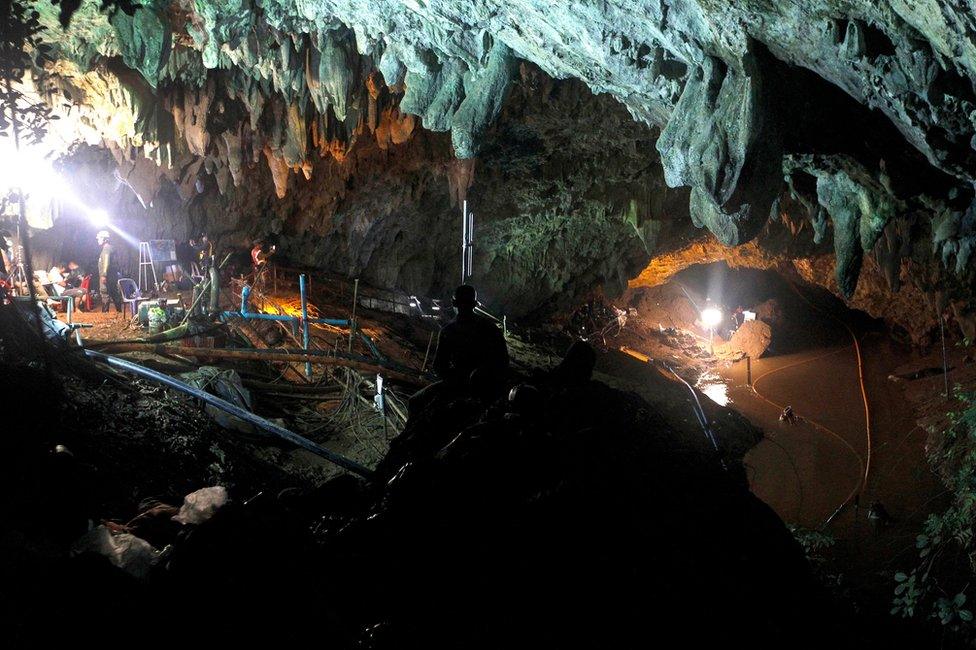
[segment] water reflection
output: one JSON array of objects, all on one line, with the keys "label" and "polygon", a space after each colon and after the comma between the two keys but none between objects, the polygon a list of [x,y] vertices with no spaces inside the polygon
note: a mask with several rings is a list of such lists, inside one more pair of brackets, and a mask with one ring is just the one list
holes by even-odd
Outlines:
[{"label": "water reflection", "polygon": [[699,379],[695,387],[715,403],[721,406],[726,406],[732,403],[728,390],[728,386],[720,376],[714,373],[705,373]]}]

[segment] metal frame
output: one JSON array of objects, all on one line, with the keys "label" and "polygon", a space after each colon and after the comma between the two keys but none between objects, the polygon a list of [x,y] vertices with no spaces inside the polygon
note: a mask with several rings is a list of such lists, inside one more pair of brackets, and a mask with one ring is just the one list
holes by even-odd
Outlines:
[{"label": "metal frame", "polygon": [[147,265],[152,272],[153,284],[152,286],[153,290],[158,291],[158,280],[156,272],[150,244],[147,240],[139,242],[139,270],[137,284],[140,291],[150,291],[149,282],[149,274],[145,268]]},{"label": "metal frame", "polygon": [[461,262],[461,284],[465,284],[468,278],[472,277],[473,269],[474,222],[474,212],[468,212],[466,199],[462,206],[462,236],[461,251],[462,255]]}]

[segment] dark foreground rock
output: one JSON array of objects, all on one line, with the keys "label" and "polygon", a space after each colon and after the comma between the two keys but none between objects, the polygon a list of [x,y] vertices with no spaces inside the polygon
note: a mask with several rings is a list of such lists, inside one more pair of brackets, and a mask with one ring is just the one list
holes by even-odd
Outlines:
[{"label": "dark foreground rock", "polygon": [[[636,395],[615,391],[596,381],[570,388],[556,388],[538,414],[498,416],[488,412],[431,455],[428,433],[445,425],[441,418],[449,413],[460,422],[458,401],[437,404],[405,430],[402,443],[420,450],[383,488],[377,510],[361,529],[338,537],[342,544],[370,550],[380,601],[376,647],[406,647],[421,644],[443,647],[633,647],[669,637],[694,642],[756,641],[781,645],[800,643],[799,631],[821,610],[803,555],[780,520],[717,463],[682,445],[677,435]],[[395,550],[375,548],[393,542]]]},{"label": "dark foreground rock", "polygon": [[[595,382],[569,384],[544,376],[509,409],[504,400],[490,405],[461,395],[437,400],[411,421],[371,484],[344,476],[313,489],[288,487],[283,477],[237,463],[237,475],[225,475],[230,500],[201,524],[171,522],[182,498],[173,487],[156,489],[161,499],[142,504],[138,483],[202,488],[215,477],[152,441],[132,413],[104,401],[105,391],[120,390],[80,376],[44,417],[47,425],[65,427],[61,414],[86,394],[89,411],[73,423],[74,460],[49,456],[50,432],[22,445],[26,432],[10,432],[5,443],[21,471],[7,475],[2,535],[2,625],[12,645],[78,644],[93,636],[147,645],[206,646],[262,643],[352,648],[648,647],[674,643],[792,647],[823,644],[838,628],[810,573],[800,548],[774,513],[747,491],[737,472],[727,472],[638,397]],[[84,533],[85,520],[111,516],[162,553],[145,578],[137,579],[95,554],[67,555],[71,544]],[[21,403],[34,409],[51,388],[41,372],[21,372]],[[220,433],[182,430],[191,449],[210,436],[231,457],[234,449]],[[38,500],[18,492],[17,479],[43,492]],[[168,440],[179,423],[165,422],[156,434]],[[105,453],[128,439],[123,456]],[[187,401],[177,406],[189,413],[196,407]],[[190,479],[172,481],[183,470]]]}]

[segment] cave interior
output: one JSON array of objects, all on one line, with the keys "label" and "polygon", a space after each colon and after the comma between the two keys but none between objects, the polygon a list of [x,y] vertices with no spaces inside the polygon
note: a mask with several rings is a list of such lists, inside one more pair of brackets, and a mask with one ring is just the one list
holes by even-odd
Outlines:
[{"label": "cave interior", "polygon": [[[0,368],[9,424],[1,449],[0,620],[13,647],[45,645],[102,633],[163,643],[324,642],[340,648],[636,647],[672,638],[776,647],[970,647],[976,636],[969,600],[976,571],[976,119],[976,12],[959,0],[578,0],[0,0]],[[451,346],[461,346],[459,366],[484,353],[488,337],[508,349],[504,369],[449,375]],[[469,313],[459,284],[476,288],[477,308]]]}]

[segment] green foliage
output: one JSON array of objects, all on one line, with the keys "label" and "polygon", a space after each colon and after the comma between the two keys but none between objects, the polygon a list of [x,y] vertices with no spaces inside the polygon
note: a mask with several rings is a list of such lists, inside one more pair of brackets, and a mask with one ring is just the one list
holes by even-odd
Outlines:
[{"label": "green foliage", "polygon": [[808,561],[815,564],[822,562],[824,560],[823,553],[835,544],[835,540],[831,534],[804,528],[794,524],[788,525],[791,533],[802,548]]},{"label": "green foliage", "polygon": [[955,396],[961,407],[948,413],[949,425],[943,433],[941,445],[930,454],[930,461],[944,471],[944,481],[952,497],[949,505],[943,512],[930,514],[916,540],[917,564],[912,570],[896,572],[892,614],[908,618],[922,617],[936,621],[946,629],[968,638],[976,636],[972,610],[967,607],[967,590],[976,567],[973,526],[976,521],[976,393],[963,391],[957,384]]},{"label": "green foliage", "polygon": [[906,617],[913,617],[924,594],[924,590],[920,585],[920,581],[917,574],[913,572],[910,576],[899,571],[895,576],[896,585],[894,593],[893,606],[891,612],[894,615],[900,615]]},{"label": "green foliage", "polygon": [[42,44],[38,35],[42,30],[38,12],[30,10],[21,0],[0,0],[0,79],[0,135],[10,137],[15,126],[20,137],[27,142],[39,141],[44,137],[49,121],[56,118],[46,104],[33,102],[14,86],[33,68],[42,66],[49,56],[50,46]]},{"label": "green foliage", "polygon": [[835,538],[831,534],[816,530],[808,529],[795,524],[790,524],[788,528],[795,539],[801,547],[814,575],[821,584],[829,589],[839,598],[849,599],[842,574],[835,573],[830,571],[827,555],[835,543]]}]

